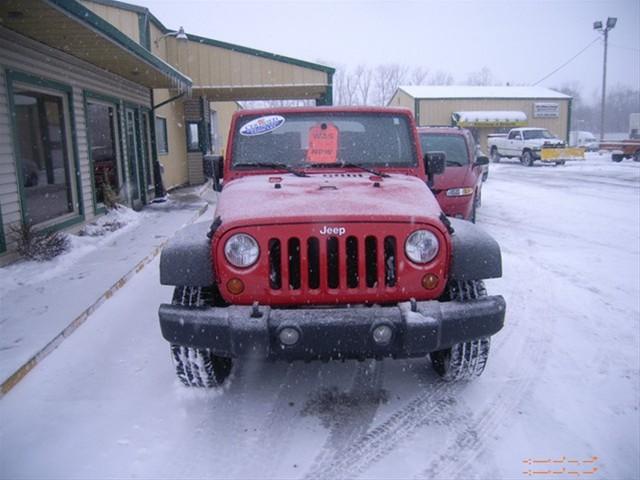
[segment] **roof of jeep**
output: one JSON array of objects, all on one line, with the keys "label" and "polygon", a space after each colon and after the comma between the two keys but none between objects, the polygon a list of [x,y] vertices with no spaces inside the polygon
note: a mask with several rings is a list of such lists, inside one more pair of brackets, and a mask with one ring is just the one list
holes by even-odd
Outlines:
[{"label": "roof of jeep", "polygon": [[388,107],[382,107],[360,106],[355,107],[337,106],[322,106],[320,107],[285,107],[271,108],[249,109],[244,109],[236,111],[234,115],[239,117],[253,115],[293,113],[383,113],[404,115],[408,115],[412,116],[412,111],[406,108]]}]

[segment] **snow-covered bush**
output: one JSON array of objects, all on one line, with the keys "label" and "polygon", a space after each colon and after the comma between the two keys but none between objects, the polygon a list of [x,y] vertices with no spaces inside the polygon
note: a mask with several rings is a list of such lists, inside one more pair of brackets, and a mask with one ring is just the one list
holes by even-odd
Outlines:
[{"label": "snow-covered bush", "polygon": [[66,234],[59,232],[41,232],[35,231],[30,223],[23,223],[11,228],[12,233],[17,244],[17,250],[19,254],[26,258],[40,262],[50,260],[59,255],[67,251],[70,247],[70,241]]}]

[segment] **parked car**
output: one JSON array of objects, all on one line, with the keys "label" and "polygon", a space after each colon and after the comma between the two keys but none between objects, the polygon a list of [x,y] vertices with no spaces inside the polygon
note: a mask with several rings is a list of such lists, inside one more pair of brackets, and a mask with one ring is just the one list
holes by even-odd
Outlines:
[{"label": "parked car", "polygon": [[446,167],[444,173],[435,177],[433,190],[442,209],[449,216],[465,219],[475,223],[476,219],[476,210],[481,204],[483,179],[485,175],[484,168],[488,168],[489,159],[485,156],[478,155],[479,151],[472,135],[468,130],[455,127],[419,127],[418,131],[423,152],[444,152],[446,156]]},{"label": "parked car", "polygon": [[586,151],[592,151],[597,152],[599,149],[599,143],[594,134],[590,132],[586,131],[571,131],[569,137],[569,145],[573,147],[580,147],[585,148]]},{"label": "parked car", "polygon": [[211,226],[200,223],[186,228],[163,249],[160,262],[160,281],[175,288],[172,302],[159,306],[161,333],[169,343],[177,376],[188,387],[215,387],[224,383],[235,359],[246,357],[291,360],[430,357],[433,368],[447,381],[477,377],[486,365],[491,337],[503,327],[506,306],[502,296],[487,296],[482,280],[501,276],[500,249],[494,239],[473,224],[444,216],[427,184],[445,168],[442,154],[422,156],[414,119],[407,109],[314,107],[291,109],[240,110],[232,118],[226,157],[215,173],[224,179]]},{"label": "parked car", "polygon": [[562,165],[568,160],[584,159],[584,148],[567,148],[566,142],[560,139],[544,128],[513,128],[505,135],[499,135],[495,134],[488,137],[488,145],[492,161],[499,162],[502,157],[518,157],[524,166],[532,166],[536,160],[557,165]]}]

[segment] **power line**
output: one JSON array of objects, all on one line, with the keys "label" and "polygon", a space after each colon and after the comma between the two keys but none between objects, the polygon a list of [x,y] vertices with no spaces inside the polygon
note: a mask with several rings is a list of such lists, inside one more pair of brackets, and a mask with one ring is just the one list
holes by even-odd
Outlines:
[{"label": "power line", "polygon": [[596,38],[568,60],[547,75],[542,78],[536,82],[532,84],[533,86],[537,85],[563,68],[575,59],[600,39],[600,37],[596,37]]}]

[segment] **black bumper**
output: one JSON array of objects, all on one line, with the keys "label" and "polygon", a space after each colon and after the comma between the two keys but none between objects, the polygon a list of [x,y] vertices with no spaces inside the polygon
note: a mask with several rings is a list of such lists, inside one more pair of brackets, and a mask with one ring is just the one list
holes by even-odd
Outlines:
[{"label": "black bumper", "polygon": [[[192,308],[166,304],[160,305],[159,316],[163,337],[172,344],[211,349],[217,355],[228,357],[248,357],[310,360],[314,359],[345,358],[419,357],[430,352],[447,348],[457,343],[495,334],[503,327],[506,305],[502,296],[491,296],[467,302],[416,302],[413,311],[409,302],[387,307],[374,306],[370,307],[361,306],[353,308],[275,309],[259,306],[259,317],[251,307],[233,306],[222,308]],[[299,341],[293,346],[283,346],[278,339],[278,334],[283,327],[295,327],[301,335]],[[391,341],[385,345],[375,344],[371,333],[378,325],[388,325],[394,331]]]}]

